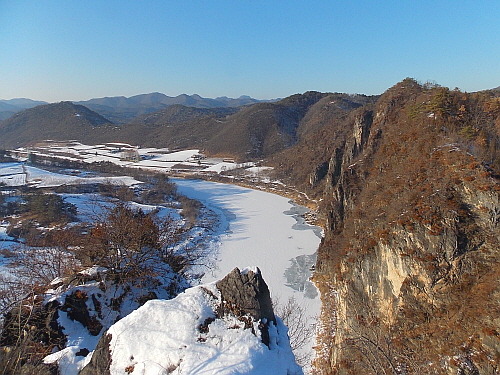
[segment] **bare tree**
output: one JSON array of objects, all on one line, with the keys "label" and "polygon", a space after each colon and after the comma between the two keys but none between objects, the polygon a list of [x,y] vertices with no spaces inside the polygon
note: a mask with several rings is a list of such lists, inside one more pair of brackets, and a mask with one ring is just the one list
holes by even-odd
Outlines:
[{"label": "bare tree", "polygon": [[153,276],[166,272],[168,266],[173,272],[182,273],[199,260],[203,255],[202,251],[196,246],[177,246],[185,234],[187,229],[179,225],[177,221],[168,216],[162,219],[157,218],[153,212],[147,214],[140,210],[135,210],[123,204],[118,204],[107,212],[104,218],[100,219],[92,229],[86,242],[77,254],[85,264],[92,265],[97,264],[108,268],[118,276],[125,279],[130,277]]},{"label": "bare tree", "polygon": [[297,363],[301,366],[309,365],[312,359],[312,354],[303,350],[310,341],[315,332],[315,325],[311,316],[308,316],[304,307],[300,305],[294,297],[290,297],[283,305],[278,299],[274,299],[273,303],[275,312],[283,321],[288,328],[288,333],[290,340],[290,344],[295,356]]}]

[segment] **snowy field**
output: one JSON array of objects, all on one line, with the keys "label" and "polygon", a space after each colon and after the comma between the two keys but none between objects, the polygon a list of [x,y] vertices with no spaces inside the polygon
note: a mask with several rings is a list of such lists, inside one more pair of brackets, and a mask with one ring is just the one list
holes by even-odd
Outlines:
[{"label": "snowy field", "polygon": [[[235,267],[242,269],[249,266],[256,266],[260,268],[263,276],[269,287],[273,298],[285,303],[290,297],[294,297],[306,310],[309,316],[318,317],[320,310],[320,301],[318,291],[307,279],[311,274],[310,267],[315,261],[315,254],[320,242],[320,229],[306,224],[293,215],[301,212],[286,198],[266,192],[253,190],[236,186],[196,180],[174,179],[179,192],[191,198],[199,200],[209,208],[220,215],[222,222],[217,239],[216,269],[204,276],[203,282],[209,282],[222,278]],[[312,350],[313,340],[311,340],[308,350]]]},{"label": "snowy field", "polygon": [[[86,163],[103,162],[110,162],[123,167],[143,169],[160,172],[174,172],[178,173],[193,172],[216,174],[240,168],[248,169],[254,167],[254,163],[245,163],[241,164],[234,161],[220,158],[206,158],[198,149],[178,150],[171,150],[164,148],[142,148],[122,143],[112,143],[93,145],[87,145],[71,141],[64,142],[46,141],[35,147],[28,148],[19,148],[12,151],[19,160],[25,160],[31,155],[54,158]],[[16,185],[22,182],[15,182]],[[253,172],[249,172],[251,176]]]},{"label": "snowy field", "polygon": [[142,183],[128,176],[108,177],[82,177],[50,172],[39,168],[24,165],[22,162],[17,163],[0,163],[0,183],[4,183],[8,186],[16,187],[17,186],[29,185],[39,187],[52,187],[64,185],[92,184],[97,183],[109,183],[117,185],[124,185],[131,186]]}]

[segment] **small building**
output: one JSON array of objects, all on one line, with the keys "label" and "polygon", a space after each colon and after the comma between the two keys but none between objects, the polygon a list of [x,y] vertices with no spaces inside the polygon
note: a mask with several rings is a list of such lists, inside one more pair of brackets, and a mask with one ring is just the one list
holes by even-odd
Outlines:
[{"label": "small building", "polygon": [[141,160],[140,154],[136,148],[131,148],[133,149],[125,149],[121,151],[121,155],[120,159],[126,161],[131,161],[136,162]]}]

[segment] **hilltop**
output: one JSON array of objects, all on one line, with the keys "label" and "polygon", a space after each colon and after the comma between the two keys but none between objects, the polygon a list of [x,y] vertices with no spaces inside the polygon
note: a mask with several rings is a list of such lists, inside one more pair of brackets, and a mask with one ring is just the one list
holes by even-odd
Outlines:
[{"label": "hilltop", "polygon": [[0,122],[0,132],[2,136],[0,140],[0,147],[15,147],[22,146],[34,141],[46,139],[72,139],[89,138],[99,139],[99,135],[111,129],[111,122],[107,119],[83,106],[74,104],[70,102],[61,102],[54,104],[49,104],[37,106],[17,113],[13,116],[5,120]]}]

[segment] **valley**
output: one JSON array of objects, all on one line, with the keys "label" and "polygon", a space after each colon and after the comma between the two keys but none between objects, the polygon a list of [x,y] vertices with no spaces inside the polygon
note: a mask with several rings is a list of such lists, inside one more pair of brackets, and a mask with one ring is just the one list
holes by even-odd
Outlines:
[{"label": "valley", "polygon": [[[83,266],[98,258],[84,242],[96,244],[99,256],[107,264],[105,273],[94,273],[76,287],[88,291],[87,304],[91,331],[111,329],[111,321],[98,316],[100,306],[106,306],[115,319],[129,313],[149,298],[173,298],[192,284],[206,283],[196,300],[210,296],[220,307],[201,308],[208,312],[195,331],[201,335],[195,344],[221,339],[209,336],[211,320],[223,318],[224,300],[211,285],[238,266],[242,279],[249,273],[247,266],[258,266],[269,285],[270,295],[276,298],[276,316],[289,317],[290,310],[299,313],[300,331],[309,335],[298,350],[289,338],[297,362],[310,374],[418,374],[494,374],[498,369],[498,319],[490,313],[498,311],[499,235],[500,102],[498,89],[469,93],[406,78],[378,96],[307,92],[276,101],[231,108],[199,108],[176,105],[139,116],[126,123],[114,124],[98,113],[67,102],[31,108],[0,122],[1,145],[10,151],[1,151],[2,209],[9,212],[0,229],[2,247],[25,245],[29,235],[49,241],[55,228],[54,216],[85,234],[83,244],[69,243]],[[112,232],[105,222],[119,219],[136,223],[130,245],[135,247],[143,226],[158,234],[169,228],[172,242],[167,246],[156,238],[130,253],[120,247],[117,254],[143,254],[147,261],[126,274],[147,275],[154,288],[135,288],[136,280],[124,287],[107,282],[124,279],[121,261],[102,252]],[[20,355],[22,365],[50,366],[65,363],[76,371],[88,365],[87,374],[98,366],[79,354],[78,335],[70,338],[71,346],[44,337],[44,350],[60,350],[45,363]],[[77,298],[67,275],[59,289],[49,292],[58,312]],[[88,203],[97,201],[101,215],[94,229],[82,219],[94,215]],[[156,266],[174,269],[167,280],[156,279]],[[97,284],[124,296],[120,301],[95,289]],[[60,208],[59,215],[39,209],[40,201]],[[316,343],[311,342],[310,318],[316,322]],[[43,224],[22,227],[22,221],[44,220]],[[14,352],[28,346],[12,347],[7,335],[3,342]],[[120,209],[108,211],[105,207],[114,202]],[[38,208],[36,215],[26,212],[26,207]],[[164,249],[154,256],[150,248]],[[172,219],[166,223],[153,214]],[[239,308],[232,308],[232,315],[239,316]],[[109,345],[104,335],[99,345]],[[257,336],[266,334],[254,327]],[[133,361],[126,367],[133,373]]]},{"label": "valley", "polygon": [[[75,218],[66,227],[84,228],[96,221],[102,220],[118,204],[125,204],[132,209],[153,214],[159,218],[167,217],[179,223],[179,227],[189,226],[176,246],[202,248],[203,255],[199,263],[182,272],[192,285],[216,281],[236,267],[258,266],[264,274],[276,306],[292,304],[302,315],[302,321],[308,333],[305,341],[295,348],[295,354],[306,371],[310,370],[314,341],[314,325],[320,311],[319,292],[309,280],[321,235],[321,229],[305,223],[302,215],[309,210],[301,210],[285,197],[238,186],[192,179],[197,176],[206,178],[228,173],[226,180],[255,181],[259,177],[260,184],[272,183],[264,173],[271,168],[256,167],[254,163],[239,164],[230,160],[202,158],[197,149],[172,152],[167,150],[141,149],[122,144],[88,146],[77,143],[65,144],[49,142],[49,145],[13,150],[10,154],[24,161],[0,163],[0,182],[11,201],[22,199],[20,190],[40,190],[47,194],[57,194],[66,203],[75,207]],[[137,198],[150,188],[147,181],[124,175],[120,176],[93,171],[92,163],[112,163],[123,168],[149,173],[150,178],[172,174],[191,178],[168,179],[175,184],[176,197],[186,197],[202,204],[188,220],[184,214],[183,199],[154,204]],[[38,247],[21,237],[12,237],[14,223],[23,224],[21,220],[14,220],[6,216],[0,227],[0,247],[3,252],[0,271],[4,283],[16,276],[17,259],[24,253],[43,251],[43,247]],[[129,191],[131,200],[101,193],[103,185]],[[40,236],[65,228],[60,225],[46,227],[34,225]],[[133,149],[142,161],[127,160],[120,155]],[[96,341],[86,340],[84,346],[96,345]],[[72,363],[76,360],[65,357],[62,363]],[[67,364],[68,368],[78,369],[82,366]],[[236,176],[229,174],[236,169],[240,170]],[[73,374],[72,369],[64,374]],[[38,166],[31,165],[35,160]]]}]

